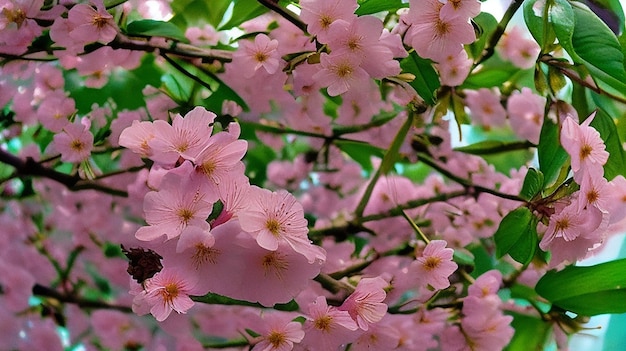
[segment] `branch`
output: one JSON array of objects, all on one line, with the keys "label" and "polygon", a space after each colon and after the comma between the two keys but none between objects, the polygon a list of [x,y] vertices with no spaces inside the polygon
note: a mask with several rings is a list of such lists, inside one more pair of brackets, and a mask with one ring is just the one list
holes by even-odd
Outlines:
[{"label": "branch", "polygon": [[118,34],[113,41],[108,44],[109,47],[115,48],[149,52],[153,52],[159,50],[161,54],[172,54],[180,56],[195,58],[201,58],[205,61],[211,61],[215,60],[223,62],[228,62],[232,61],[232,51],[201,48],[188,44],[173,41],[169,44],[159,41],[153,42],[149,42],[145,40],[134,40],[122,34]]},{"label": "branch", "polygon": [[308,34],[307,29],[307,25],[294,13],[287,9],[280,6],[279,5],[277,0],[258,0],[259,3],[271,10],[277,13],[300,29],[303,33]]},{"label": "branch", "polygon": [[114,189],[98,183],[86,180],[82,180],[78,174],[71,175],[57,171],[47,167],[29,157],[24,160],[4,150],[0,149],[0,162],[13,166],[16,170],[16,177],[29,176],[38,176],[54,180],[66,186],[69,190],[76,191],[89,189],[98,191],[121,197],[127,197],[128,193],[122,190]]},{"label": "branch", "polygon": [[75,304],[81,308],[96,309],[106,309],[115,310],[127,313],[132,313],[132,308],[128,306],[110,304],[102,301],[88,299],[61,293],[51,288],[39,284],[35,284],[32,289],[34,295],[53,298],[59,301],[59,302]]},{"label": "branch", "polygon": [[489,58],[494,54],[496,45],[497,45],[505,31],[508,24],[523,2],[523,0],[513,0],[507,9],[497,27],[490,38],[484,49],[482,55],[475,61],[474,68],[480,64],[485,61]]}]

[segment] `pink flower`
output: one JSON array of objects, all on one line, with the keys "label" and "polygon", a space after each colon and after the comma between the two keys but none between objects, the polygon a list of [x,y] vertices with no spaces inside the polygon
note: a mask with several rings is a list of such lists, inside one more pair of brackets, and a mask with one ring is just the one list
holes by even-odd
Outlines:
[{"label": "pink flower", "polygon": [[313,346],[321,350],[337,350],[340,345],[349,343],[357,337],[354,331],[358,329],[356,324],[347,311],[343,311],[327,304],[325,297],[319,296],[313,303],[308,304],[309,310],[306,322],[304,324],[305,337],[301,344]]},{"label": "pink flower", "polygon": [[[170,172],[164,176],[161,182],[159,191],[152,191],[146,194],[144,201],[144,209],[146,222],[150,225],[139,228],[135,235],[137,239],[144,241],[154,240],[165,234],[168,240],[177,237],[189,226],[196,226],[204,230],[209,230],[209,225],[206,220],[212,210],[212,205],[217,199],[217,194],[206,193],[201,191],[201,185],[186,176]],[[182,167],[192,168],[190,164],[185,163]]]},{"label": "pink flower", "polygon": [[206,139],[206,145],[191,160],[196,164],[196,173],[202,180],[209,191],[219,193],[221,184],[225,182],[230,178],[236,177],[236,174],[243,174],[244,165],[240,162],[247,150],[247,141],[238,139],[234,136],[226,132],[219,132]]},{"label": "pink flower", "polygon": [[493,91],[484,87],[476,91],[472,90],[465,90],[466,95],[465,102],[470,110],[473,123],[486,127],[495,126],[503,126],[506,122],[506,112],[500,100],[499,92],[496,87]]},{"label": "pink flower", "polygon": [[440,80],[442,85],[451,86],[457,86],[463,83],[468,75],[473,63],[473,60],[469,59],[467,52],[465,50],[461,50],[459,54],[447,57],[435,65],[440,75]]},{"label": "pink flower", "polygon": [[262,336],[261,341],[252,347],[252,351],[288,351],[293,349],[294,343],[298,343],[304,338],[305,334],[302,328],[302,324],[293,321],[287,316],[280,315],[278,312],[273,314],[266,314],[263,319],[260,332]]},{"label": "pink flower", "polygon": [[[53,138],[53,143],[56,150],[61,153],[61,160],[65,162],[80,162],[86,160],[91,155],[91,151],[93,148],[93,135],[89,130],[89,122],[85,119],[82,120],[77,118],[75,122],[67,125],[64,127],[62,132],[57,134]],[[85,120],[85,124],[81,123]]]},{"label": "pink flower", "polygon": [[469,296],[463,300],[463,307],[462,311],[464,316],[461,322],[462,329],[467,340],[472,346],[472,350],[493,351],[502,350],[510,341],[513,336],[515,331],[510,325],[514,317],[508,315],[504,315],[500,309],[501,300],[496,295],[492,295],[484,298]]},{"label": "pink flower", "polygon": [[264,306],[272,306],[278,303],[287,303],[309,286],[310,280],[319,274],[322,262],[318,261],[311,263],[302,255],[292,250],[288,245],[281,243],[276,250],[270,251],[259,246],[250,235],[242,235],[237,238],[237,245],[241,248],[237,251],[225,253],[236,255],[241,263],[243,270],[238,273],[236,279],[230,278],[237,281],[238,285],[232,284],[224,289],[231,287],[232,291],[224,291],[225,295],[238,299],[260,303]]},{"label": "pink flower", "polygon": [[243,230],[253,235],[260,246],[268,250],[276,250],[280,243],[286,243],[295,251],[305,256],[310,264],[318,259],[324,261],[325,255],[322,249],[312,244],[307,235],[308,231],[307,224],[302,206],[293,195],[284,190],[273,192],[253,186],[248,193],[250,204],[238,214]]},{"label": "pink flower", "polygon": [[525,36],[519,26],[514,26],[505,34],[497,47],[499,53],[503,59],[510,61],[516,66],[524,69],[528,69],[534,66],[540,52],[540,48],[536,41]]},{"label": "pink flower", "polygon": [[580,125],[574,121],[571,117],[566,117],[562,124],[560,142],[571,158],[571,167],[577,182],[580,182],[583,175],[586,174],[593,177],[602,177],[604,173],[603,166],[608,160],[609,154],[605,149],[605,145],[598,131],[589,125],[595,116],[594,112]]},{"label": "pink flower", "polygon": [[37,117],[42,125],[51,131],[57,133],[62,131],[64,127],[70,123],[69,119],[76,111],[74,99],[67,97],[63,92],[59,91],[47,95],[37,110]]},{"label": "pink flower", "polygon": [[327,43],[327,33],[331,24],[340,19],[350,22],[357,16],[353,13],[358,6],[356,1],[352,0],[300,0],[301,12],[300,17],[307,25],[307,31],[311,34],[317,36],[318,41],[322,43]]},{"label": "pink flower", "polygon": [[446,248],[447,242],[443,240],[432,240],[425,248],[421,256],[416,258],[416,261],[410,265],[417,273],[418,279],[424,286],[429,285],[436,289],[444,289],[450,286],[448,277],[455,272],[458,266],[452,259],[454,251],[450,248]]},{"label": "pink flower", "polygon": [[580,236],[594,232],[598,228],[602,221],[602,213],[595,208],[590,207],[579,211],[578,204],[574,202],[566,206],[554,214],[550,216],[549,225],[539,245],[542,250],[547,251],[550,246],[552,241],[558,238],[568,242],[575,240]]},{"label": "pink flower", "polygon": [[101,0],[93,0],[95,8],[91,5],[85,4],[76,4],[68,13],[68,20],[71,27],[70,37],[80,43],[85,44],[95,42],[99,42],[103,44],[107,44],[113,40],[117,34],[118,30],[112,15],[107,12]]},{"label": "pink flower", "polygon": [[460,17],[465,19],[470,18],[476,17],[480,12],[481,7],[481,3],[476,0],[438,0],[444,4],[441,9],[440,14],[442,18],[449,18]]},{"label": "pink flower", "polygon": [[534,144],[538,144],[541,129],[543,122],[546,98],[535,94],[529,88],[525,87],[519,92],[515,92],[508,98],[507,109],[509,116],[511,126],[516,134],[520,137],[528,140]]},{"label": "pink flower", "polygon": [[173,165],[181,156],[185,159],[194,159],[206,147],[213,129],[213,122],[216,116],[213,112],[208,111],[202,107],[196,107],[183,117],[179,113],[174,117],[171,125],[165,121],[159,120],[154,122],[153,130],[155,137],[149,141],[149,145],[153,152],[151,157],[154,161],[164,165]]},{"label": "pink flower", "polygon": [[149,157],[154,153],[148,143],[155,137],[154,125],[152,122],[144,121],[134,120],[131,126],[124,129],[121,133],[118,141],[119,145],[127,148],[142,157]]},{"label": "pink flower", "polygon": [[262,66],[266,72],[273,75],[279,68],[279,63],[281,59],[277,49],[279,42],[274,39],[270,39],[266,34],[257,34],[253,43],[246,40],[239,41],[240,48],[233,54],[233,59],[244,78],[249,78],[253,76]]},{"label": "pink flower", "polygon": [[386,297],[386,293],[384,289],[388,284],[384,279],[378,277],[374,278],[362,278],[359,282],[355,290],[343,303],[339,309],[347,311],[351,317],[357,324],[360,329],[367,331],[370,324],[378,322],[386,315],[387,309],[387,305],[383,302]]},{"label": "pink flower", "polygon": [[484,273],[476,279],[474,283],[468,287],[468,296],[485,297],[491,295],[496,295],[499,290],[502,283],[502,274],[497,270],[491,270]]},{"label": "pink flower", "polygon": [[165,268],[151,278],[144,282],[145,290],[134,298],[133,304],[140,303],[146,303],[150,308],[150,312],[158,322],[164,321],[174,310],[178,313],[185,313],[195,304],[188,295],[193,295],[197,281],[196,277],[175,269]]},{"label": "pink flower", "polygon": [[421,57],[429,58],[437,62],[441,62],[449,56],[455,56],[463,49],[463,45],[473,43],[476,39],[475,33],[472,26],[469,22],[468,18],[460,16],[452,17],[442,17],[440,12],[444,4],[436,0],[411,0],[409,11],[405,18],[406,22],[411,24],[405,36],[405,42],[412,46]]},{"label": "pink flower", "polygon": [[322,53],[320,58],[321,62],[321,70],[314,75],[313,79],[317,81],[321,86],[326,87],[330,96],[336,96],[344,93],[350,89],[354,89],[368,85],[370,77],[366,71],[360,66],[361,61],[350,55],[330,55]]}]

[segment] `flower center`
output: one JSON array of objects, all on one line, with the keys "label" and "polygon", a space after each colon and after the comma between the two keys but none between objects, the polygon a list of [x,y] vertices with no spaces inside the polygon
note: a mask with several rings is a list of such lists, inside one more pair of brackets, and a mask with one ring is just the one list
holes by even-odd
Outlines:
[{"label": "flower center", "polygon": [[593,149],[589,144],[585,144],[581,147],[580,152],[580,159],[583,160],[590,156],[593,150]]},{"label": "flower center", "polygon": [[431,257],[433,256],[426,258],[425,262],[423,264],[425,269],[429,271],[432,270],[436,269],[440,264],[442,260],[438,257]]},{"label": "flower center", "polygon": [[327,332],[330,331],[331,324],[333,319],[331,316],[327,315],[318,318],[314,320],[314,327],[319,330]]},{"label": "flower center", "polygon": [[70,146],[71,149],[75,151],[79,152],[83,150],[85,145],[84,144],[81,140],[76,139],[74,140],[73,140]]},{"label": "flower center", "polygon": [[268,342],[275,348],[278,348],[285,343],[286,339],[284,334],[276,331],[272,331],[267,337]]},{"label": "flower center", "polygon": [[281,224],[275,219],[271,218],[266,221],[266,227],[275,237],[279,237],[280,236],[281,228]]},{"label": "flower center", "polygon": [[204,245],[198,242],[195,247],[196,250],[192,257],[192,261],[196,270],[202,265],[206,263],[215,264],[217,263],[217,259],[221,253],[221,251]]}]

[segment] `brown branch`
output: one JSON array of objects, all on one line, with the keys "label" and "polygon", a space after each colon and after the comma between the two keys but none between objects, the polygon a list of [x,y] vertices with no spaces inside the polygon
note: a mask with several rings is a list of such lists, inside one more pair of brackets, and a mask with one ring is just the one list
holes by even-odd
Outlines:
[{"label": "brown branch", "polygon": [[125,191],[111,188],[96,182],[86,180],[82,180],[78,174],[71,175],[57,171],[53,169],[44,166],[30,157],[28,157],[24,160],[4,150],[0,149],[0,163],[4,163],[15,167],[17,177],[30,176],[37,176],[51,179],[64,185],[70,190],[75,191],[91,189],[114,195],[114,196],[127,197],[128,193]]},{"label": "brown branch", "polygon": [[52,298],[60,301],[58,302],[75,304],[79,307],[89,309],[104,309],[115,310],[127,313],[132,313],[132,308],[128,306],[110,304],[102,301],[88,299],[61,293],[51,288],[39,284],[35,284],[32,289],[33,294],[39,296]]},{"label": "brown branch", "polygon": [[303,31],[303,33],[307,34],[307,25],[294,13],[285,8],[284,8],[279,5],[277,0],[258,0],[259,3],[271,10],[277,13]]}]

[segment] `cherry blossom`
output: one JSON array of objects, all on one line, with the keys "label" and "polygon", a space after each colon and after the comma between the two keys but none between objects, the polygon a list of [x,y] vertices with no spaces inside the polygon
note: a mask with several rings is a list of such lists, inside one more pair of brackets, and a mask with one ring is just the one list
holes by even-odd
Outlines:
[{"label": "cherry blossom", "polygon": [[388,283],[380,277],[374,278],[362,278],[355,290],[342,304],[339,309],[347,311],[351,317],[357,324],[360,329],[367,331],[370,325],[379,321],[385,316],[387,310],[387,306],[383,301],[386,296],[384,288],[388,286]]}]

